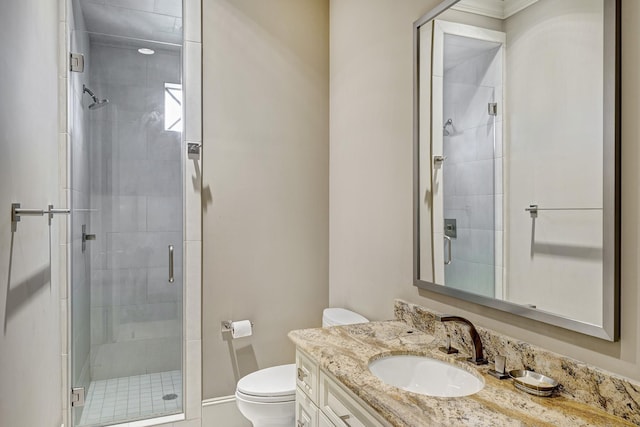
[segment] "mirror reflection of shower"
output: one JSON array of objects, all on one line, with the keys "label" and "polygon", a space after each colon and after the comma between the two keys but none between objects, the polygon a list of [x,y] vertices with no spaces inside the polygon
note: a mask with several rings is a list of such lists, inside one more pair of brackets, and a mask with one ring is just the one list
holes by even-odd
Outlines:
[{"label": "mirror reflection of shower", "polygon": [[437,201],[445,222],[441,227],[450,241],[445,239],[438,247],[442,252],[442,261],[439,280],[446,286],[471,292],[492,298],[503,295],[502,275],[502,243],[503,229],[501,220],[502,204],[502,186],[496,184],[502,182],[502,141],[501,137],[502,117],[497,116],[498,105],[502,105],[502,82],[504,34],[466,25],[440,22],[435,27],[434,36],[442,53],[442,70],[434,70],[437,76],[442,75],[442,95],[436,94],[433,99],[442,99],[442,103],[436,107],[440,109],[443,137],[438,139],[438,143],[442,144],[441,155],[447,158],[446,166],[442,171],[442,199]]},{"label": "mirror reflection of shower", "polygon": [[450,117],[445,123],[443,127],[443,135],[446,136],[450,136],[455,134],[455,128],[453,124],[453,121]]},{"label": "mirror reflection of shower", "polygon": [[110,102],[107,98],[101,99],[100,99],[95,95],[93,91],[86,87],[86,85],[83,85],[83,93],[87,93],[92,97],[93,103],[88,106],[88,108],[92,110],[95,109],[101,108],[105,106]]}]

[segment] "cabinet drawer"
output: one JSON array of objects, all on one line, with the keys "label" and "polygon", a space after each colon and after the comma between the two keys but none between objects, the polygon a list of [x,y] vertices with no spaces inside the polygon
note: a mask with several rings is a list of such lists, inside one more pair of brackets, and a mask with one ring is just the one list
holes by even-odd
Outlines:
[{"label": "cabinet drawer", "polygon": [[296,353],[296,384],[313,402],[317,402],[318,396],[318,366],[307,356],[299,350]]},{"label": "cabinet drawer", "polygon": [[296,419],[295,427],[318,427],[318,408],[304,392],[298,387],[296,391],[295,415]]},{"label": "cabinet drawer", "polygon": [[384,425],[377,417],[370,413],[363,407],[364,403],[360,403],[330,377],[323,372],[320,372],[320,391],[319,406],[321,410],[334,425],[338,427],[383,427]]}]

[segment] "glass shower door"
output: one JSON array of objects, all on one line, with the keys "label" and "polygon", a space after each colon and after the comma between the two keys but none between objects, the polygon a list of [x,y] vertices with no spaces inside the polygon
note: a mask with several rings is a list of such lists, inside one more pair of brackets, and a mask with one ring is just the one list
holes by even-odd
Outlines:
[{"label": "glass shower door", "polygon": [[[183,228],[183,143],[180,128],[174,124],[180,119],[181,45],[164,44],[86,32],[73,32],[72,42],[85,58],[84,73],[72,73],[69,84],[71,117],[71,204],[72,208],[71,281],[71,387],[84,389],[84,405],[71,409],[74,426],[104,426],[183,412],[183,276],[182,272]],[[154,50],[153,56],[138,52],[142,48]]]},{"label": "glass shower door", "polygon": [[502,259],[495,253],[501,253],[502,237],[501,211],[502,207],[501,144],[501,122],[497,121],[498,111],[502,109],[502,68],[500,43],[450,34],[445,34],[443,38],[443,55],[444,67],[442,91],[443,97],[442,113],[443,117],[442,135],[444,164],[441,169],[444,185],[443,207],[446,262],[444,269],[444,285],[492,298],[502,292]]}]

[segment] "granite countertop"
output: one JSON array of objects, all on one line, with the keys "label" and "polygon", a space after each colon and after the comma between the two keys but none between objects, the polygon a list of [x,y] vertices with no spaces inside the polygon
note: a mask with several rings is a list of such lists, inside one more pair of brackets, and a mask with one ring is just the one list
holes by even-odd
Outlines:
[{"label": "granite countertop", "polygon": [[[290,339],[323,369],[358,396],[391,425],[400,427],[439,426],[607,426],[634,426],[630,422],[607,413],[600,409],[568,399],[559,394],[551,397],[537,397],[517,390],[510,380],[498,380],[487,373],[493,364],[476,367],[463,360],[469,356],[464,354],[447,355],[437,349],[433,336],[415,329],[400,321],[387,321],[335,327],[298,330],[289,333]],[[370,373],[367,366],[371,360],[390,354],[407,354],[424,355],[450,362],[482,376],[486,386],[479,392],[467,397],[447,398],[431,397],[402,390],[386,384]]]}]

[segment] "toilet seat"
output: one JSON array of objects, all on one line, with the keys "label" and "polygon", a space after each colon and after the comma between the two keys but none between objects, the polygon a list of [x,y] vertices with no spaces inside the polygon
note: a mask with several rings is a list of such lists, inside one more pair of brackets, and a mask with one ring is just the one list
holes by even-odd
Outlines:
[{"label": "toilet seat", "polygon": [[236,391],[235,396],[237,400],[242,401],[249,403],[262,404],[271,404],[291,402],[295,402],[295,393],[288,395],[272,397],[266,396],[255,396],[249,395]]},{"label": "toilet seat", "polygon": [[296,364],[288,364],[263,369],[252,373],[242,378],[237,384],[236,397],[247,402],[264,403],[273,403],[295,401],[296,375]]}]

